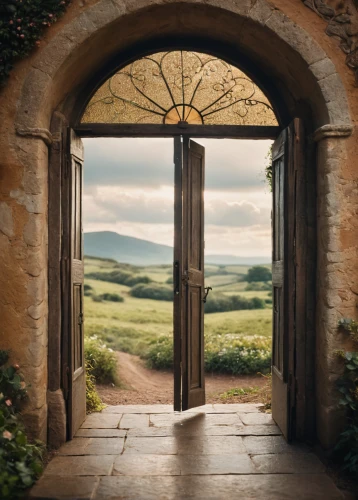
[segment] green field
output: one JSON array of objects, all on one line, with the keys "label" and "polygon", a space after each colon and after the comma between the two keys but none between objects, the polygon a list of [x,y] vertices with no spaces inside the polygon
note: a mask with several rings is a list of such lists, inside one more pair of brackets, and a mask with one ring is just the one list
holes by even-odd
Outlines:
[{"label": "green field", "polygon": [[[115,349],[143,356],[150,345],[156,342],[162,336],[171,337],[173,330],[173,303],[168,301],[135,298],[130,295],[130,287],[123,285],[85,277],[85,283],[92,287],[91,293],[97,295],[104,293],[117,293],[124,298],[124,302],[94,301],[91,296],[85,296],[85,335],[98,335],[109,346]],[[271,338],[272,309],[269,303],[265,309],[260,309],[234,311],[205,314],[205,336],[209,344],[216,341],[222,345],[223,340],[237,339],[257,336]],[[245,291],[247,283],[241,280],[247,271],[248,267],[242,266],[229,266],[229,270],[222,266],[217,266],[209,265],[207,271],[206,284],[213,287],[212,295],[218,290],[221,294],[230,295],[238,295],[249,298],[256,297],[269,300],[269,291]],[[164,284],[172,274],[172,266],[152,266],[140,268],[128,265],[126,269],[136,275],[144,275],[150,277],[153,281]],[[96,272],[110,272],[122,266],[112,262],[90,258],[85,259],[85,274]]]}]

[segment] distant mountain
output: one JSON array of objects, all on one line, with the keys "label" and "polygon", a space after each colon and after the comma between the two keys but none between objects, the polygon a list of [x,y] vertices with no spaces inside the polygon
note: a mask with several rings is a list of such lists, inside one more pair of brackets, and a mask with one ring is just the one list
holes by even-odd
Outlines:
[{"label": "distant mountain", "polygon": [[[173,260],[173,249],[171,246],[163,245],[137,238],[121,235],[115,232],[107,231],[91,232],[84,234],[84,247],[85,255],[107,258],[111,258],[123,263],[127,263],[135,265],[150,265],[171,264]],[[261,257],[241,257],[226,255],[206,255],[205,259],[206,263],[222,265],[250,265],[270,263],[270,259]]]},{"label": "distant mountain", "polygon": [[157,244],[149,241],[132,237],[121,235],[115,232],[106,231],[100,232],[92,232],[84,234],[84,250],[86,255],[109,258],[113,258],[119,262],[137,265],[149,265],[170,264],[173,260],[173,248],[169,246]]}]

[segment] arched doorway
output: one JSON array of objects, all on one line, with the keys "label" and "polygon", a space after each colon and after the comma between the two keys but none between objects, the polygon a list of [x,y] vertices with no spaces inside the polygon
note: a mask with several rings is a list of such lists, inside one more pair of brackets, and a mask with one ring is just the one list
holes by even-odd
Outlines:
[{"label": "arched doorway", "polygon": [[[16,120],[16,128],[19,135],[37,134],[48,142],[59,138],[47,133],[53,110],[58,109],[53,118],[52,132],[57,134],[56,121],[63,118],[66,125],[74,125],[82,107],[77,108],[81,96],[85,99],[101,80],[107,77],[109,68],[118,67],[119,62],[127,61],[146,50],[173,48],[177,42],[183,47],[205,50],[221,56],[230,62],[241,61],[238,65],[261,82],[271,102],[277,103],[277,113],[281,127],[287,126],[295,116],[306,117],[309,133],[318,130],[314,140],[330,137],[333,144],[327,145],[327,141],[320,142],[318,159],[309,155],[312,162],[308,172],[315,178],[315,166],[319,172],[322,167],[320,160],[327,163],[340,139],[350,134],[350,120],[344,93],[337,92],[338,76],[330,77],[332,69],[324,52],[307,34],[279,12],[275,12],[264,2],[258,2],[255,7],[240,6],[220,8],[198,2],[180,4],[148,6],[144,3],[137,9],[132,7],[127,13],[115,8],[108,10],[100,2],[66,29],[71,31],[74,42],[60,52],[56,49],[63,45],[55,38],[41,55],[38,66],[27,78],[19,104]],[[50,363],[57,368],[51,371],[49,383],[50,396],[62,387],[63,375],[58,365],[58,357],[55,351],[50,351]],[[59,346],[61,318],[49,319],[50,338]],[[329,421],[326,410],[328,402],[321,402],[317,421]],[[319,381],[324,380],[328,364],[323,360],[319,365],[317,376]],[[318,309],[325,311],[324,298],[326,291],[322,289],[317,296]],[[310,317],[308,335],[314,345],[315,320]],[[58,248],[62,238],[54,236],[49,239],[51,248]],[[58,303],[58,295],[52,293],[49,297],[49,310],[54,309],[54,303]],[[326,274],[324,265],[319,270],[312,268],[312,276]],[[51,275],[59,276],[60,264],[49,269]],[[309,233],[314,241],[315,216],[312,218]],[[324,232],[331,231],[321,216],[319,223]],[[318,339],[325,339],[325,326],[317,330]],[[78,23],[83,23],[88,30],[79,35]],[[311,394],[314,389],[312,372],[308,383]],[[50,205],[56,204],[56,193],[52,193],[49,200]],[[285,22],[286,32],[281,32],[281,22]],[[28,89],[36,89],[29,100]],[[306,368],[300,363],[301,371],[308,374]],[[94,50],[99,46],[103,47],[103,51]],[[316,148],[312,143],[310,147],[312,152]],[[48,78],[42,70],[45,66]],[[318,245],[318,260],[321,251]],[[59,37],[67,35],[60,32]]]},{"label": "arched doorway", "polygon": [[[51,171],[62,170],[62,259],[69,264],[62,277],[63,328],[61,333],[63,364],[62,372],[66,374],[68,432],[71,439],[85,418],[85,384],[83,342],[83,268],[81,195],[83,154],[80,137],[106,136],[117,137],[174,136],[175,178],[174,313],[174,409],[184,410],[205,404],[204,369],[204,316],[203,209],[204,149],[193,141],[192,137],[241,138],[277,138],[273,150],[273,194],[274,200],[272,217],[273,235],[273,415],[287,439],[313,432],[313,422],[306,419],[305,410],[307,373],[312,373],[313,349],[304,342],[298,346],[296,336],[304,337],[303,331],[297,332],[297,318],[309,318],[303,297],[314,288],[306,270],[313,266],[315,255],[313,240],[301,236],[307,233],[307,219],[309,215],[303,208],[306,202],[312,207],[313,203],[306,190],[306,164],[310,159],[304,151],[304,122],[298,118],[287,129],[279,126],[272,105],[258,85],[240,69],[211,54],[185,50],[171,50],[151,53],[121,66],[91,94],[69,133],[63,120],[57,133],[65,136],[65,151],[69,152],[69,169],[60,169],[66,159],[55,156]],[[50,214],[50,225],[57,226],[53,220],[61,210],[57,207]],[[295,369],[304,362],[306,369],[304,376]]]}]

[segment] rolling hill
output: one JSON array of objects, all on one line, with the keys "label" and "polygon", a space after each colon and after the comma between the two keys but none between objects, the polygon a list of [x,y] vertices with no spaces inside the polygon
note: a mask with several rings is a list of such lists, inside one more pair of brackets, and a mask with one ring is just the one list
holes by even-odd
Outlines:
[{"label": "rolling hill", "polygon": [[[173,260],[173,247],[159,244],[153,242],[137,238],[121,235],[115,232],[107,231],[91,232],[84,234],[84,245],[85,255],[106,258],[111,258],[121,262],[136,265],[150,265],[171,264]],[[241,257],[226,255],[206,255],[205,259],[206,263],[221,265],[238,265],[245,264],[250,265],[270,263],[270,259],[262,257]]]}]

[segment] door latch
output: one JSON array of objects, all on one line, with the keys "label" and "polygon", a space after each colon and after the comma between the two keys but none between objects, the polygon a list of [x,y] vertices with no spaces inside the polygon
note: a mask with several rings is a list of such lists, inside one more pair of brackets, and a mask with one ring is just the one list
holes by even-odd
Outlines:
[{"label": "door latch", "polygon": [[209,294],[210,290],[212,290],[212,287],[209,286],[204,288],[205,292],[203,299],[203,302],[206,303],[208,294]]},{"label": "door latch", "polygon": [[80,313],[78,317],[78,325],[82,325],[84,322],[84,317],[83,313]]}]

